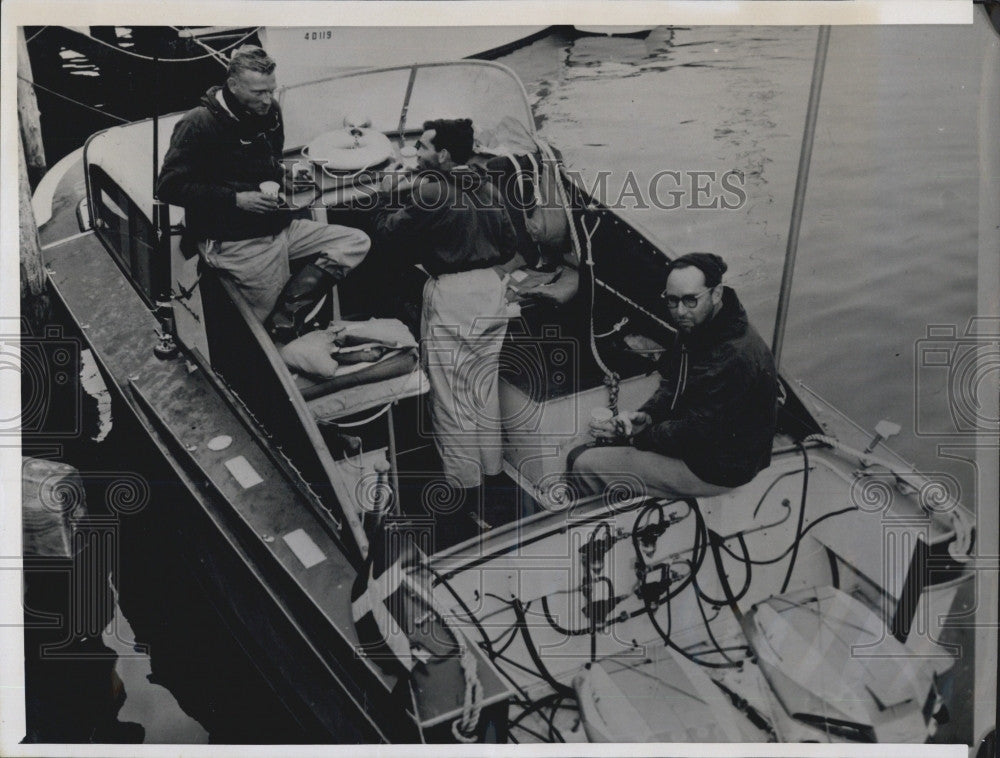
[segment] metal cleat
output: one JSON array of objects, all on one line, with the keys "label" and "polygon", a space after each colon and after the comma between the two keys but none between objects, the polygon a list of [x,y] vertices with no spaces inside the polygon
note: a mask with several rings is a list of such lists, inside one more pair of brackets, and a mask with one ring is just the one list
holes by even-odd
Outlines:
[{"label": "metal cleat", "polygon": [[886,440],[899,433],[901,429],[900,425],[887,420],[882,420],[875,426],[875,436],[864,451],[865,454],[870,454],[882,441]]}]

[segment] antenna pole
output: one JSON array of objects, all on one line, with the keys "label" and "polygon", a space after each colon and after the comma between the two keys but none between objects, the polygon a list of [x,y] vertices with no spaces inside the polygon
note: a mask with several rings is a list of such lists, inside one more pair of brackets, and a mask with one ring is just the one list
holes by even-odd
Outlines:
[{"label": "antenna pole", "polygon": [[821,91],[830,34],[830,26],[820,26],[819,31],[803,138],[801,149],[783,271],[772,344],[772,351],[776,366],[780,365],[798,243],[816,126]]},{"label": "antenna pole", "polygon": [[[159,95],[158,88],[159,40],[156,40],[156,46],[154,49],[152,65],[153,69],[152,73],[153,85],[151,89],[152,96],[153,120],[152,118],[153,136],[153,148],[152,152],[153,168],[153,174],[152,178],[153,186],[153,193],[154,203],[156,200],[156,187],[158,171],[158,145],[159,139],[158,116],[158,106],[157,99]],[[158,220],[154,218],[154,226]]]}]

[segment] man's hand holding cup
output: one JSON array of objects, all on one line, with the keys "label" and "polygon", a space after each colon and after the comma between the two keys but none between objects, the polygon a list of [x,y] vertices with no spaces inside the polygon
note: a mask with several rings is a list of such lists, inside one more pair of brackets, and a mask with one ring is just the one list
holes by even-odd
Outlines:
[{"label": "man's hand holding cup", "polygon": [[590,432],[599,442],[608,442],[627,439],[643,431],[652,423],[652,419],[647,413],[638,411],[624,411],[615,416],[608,408],[596,408],[591,411]]},{"label": "man's hand holding cup", "polygon": [[236,193],[236,206],[242,210],[254,213],[265,213],[278,209],[279,203],[280,183],[273,181],[261,182],[259,191],[245,191]]}]

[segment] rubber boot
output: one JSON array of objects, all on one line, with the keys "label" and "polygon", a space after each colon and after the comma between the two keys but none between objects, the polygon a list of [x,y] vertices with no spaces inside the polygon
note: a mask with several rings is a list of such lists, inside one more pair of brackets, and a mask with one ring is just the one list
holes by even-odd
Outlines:
[{"label": "rubber boot", "polygon": [[265,321],[265,326],[268,332],[275,341],[285,344],[302,335],[305,331],[305,319],[316,306],[322,298],[330,293],[332,286],[346,276],[347,268],[337,267],[331,270],[325,269],[313,263],[308,263],[287,282],[278,297],[275,307]]}]

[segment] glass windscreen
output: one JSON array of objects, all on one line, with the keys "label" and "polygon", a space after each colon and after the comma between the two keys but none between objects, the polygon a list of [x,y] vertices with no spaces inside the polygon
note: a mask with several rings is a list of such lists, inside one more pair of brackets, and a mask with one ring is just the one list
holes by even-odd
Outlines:
[{"label": "glass windscreen", "polygon": [[493,130],[505,116],[513,117],[533,133],[533,118],[521,84],[512,73],[498,66],[462,64],[443,65],[420,67],[415,78],[407,115],[407,127],[418,130],[424,121],[439,118],[471,118],[478,134],[484,130]]},{"label": "glass windscreen", "polygon": [[[402,123],[407,130],[419,130],[424,121],[436,118],[471,118],[478,132],[494,128],[505,117],[513,117],[533,133],[532,115],[519,80],[507,69],[493,64],[469,61],[456,63],[430,64],[395,69],[350,73],[334,78],[290,87],[282,91],[280,97],[285,123],[286,149],[293,149],[307,144],[319,135],[342,127],[345,117],[354,122],[370,120],[373,128],[384,132],[397,130]],[[409,83],[414,70],[412,89]]]}]

